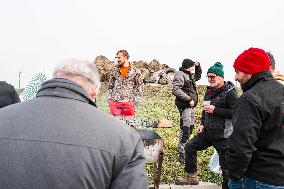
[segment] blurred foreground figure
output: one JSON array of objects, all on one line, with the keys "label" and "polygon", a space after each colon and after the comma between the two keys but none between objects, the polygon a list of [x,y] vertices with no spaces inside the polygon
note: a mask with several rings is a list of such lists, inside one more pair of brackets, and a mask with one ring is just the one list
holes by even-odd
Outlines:
[{"label": "blurred foreground figure", "polygon": [[270,61],[266,52],[261,49],[255,48],[250,48],[239,55],[234,63],[235,73],[236,71],[235,80],[240,83],[243,93],[239,99],[233,114],[233,125],[234,129],[232,134],[229,139],[228,167],[230,180],[228,185],[232,189],[246,188],[250,189],[259,188],[284,188],[284,109],[284,86],[274,79],[270,71]]},{"label": "blurred foreground figure", "polygon": [[125,126],[122,122],[96,108],[94,101],[100,85],[97,71],[93,65],[87,62],[79,60],[67,60],[58,65],[54,72],[54,79],[46,81],[38,92],[36,98],[1,109],[0,114],[0,188],[11,189],[85,189],[104,189],[147,188],[147,175],[145,169],[145,161],[141,136],[130,127]]},{"label": "blurred foreground figure", "polygon": [[13,86],[9,84],[4,81],[0,81],[0,108],[2,108],[9,105],[20,102],[20,100],[17,92]]}]

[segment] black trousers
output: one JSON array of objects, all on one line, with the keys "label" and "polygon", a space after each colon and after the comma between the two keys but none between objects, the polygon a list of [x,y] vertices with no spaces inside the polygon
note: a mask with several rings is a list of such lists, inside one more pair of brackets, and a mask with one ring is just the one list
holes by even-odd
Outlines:
[{"label": "black trousers", "polygon": [[223,189],[228,188],[228,172],[227,163],[228,143],[228,139],[214,140],[202,133],[197,135],[187,142],[185,146],[185,170],[188,174],[189,173],[197,172],[197,151],[201,151],[206,149],[211,146],[213,146],[216,150],[219,156],[219,162],[221,167],[223,179],[222,187]]}]

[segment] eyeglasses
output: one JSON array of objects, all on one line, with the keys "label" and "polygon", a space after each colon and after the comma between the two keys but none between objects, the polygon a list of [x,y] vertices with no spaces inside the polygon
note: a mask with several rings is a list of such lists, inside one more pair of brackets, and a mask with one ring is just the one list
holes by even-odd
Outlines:
[{"label": "eyeglasses", "polygon": [[215,79],[216,75],[215,76],[213,75],[207,75],[206,77],[209,79]]}]

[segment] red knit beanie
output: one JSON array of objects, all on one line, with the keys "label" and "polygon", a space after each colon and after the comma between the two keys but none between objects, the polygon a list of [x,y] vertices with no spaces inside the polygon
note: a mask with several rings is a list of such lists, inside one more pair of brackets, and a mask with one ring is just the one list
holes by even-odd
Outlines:
[{"label": "red knit beanie", "polygon": [[257,48],[248,48],[250,49],[246,50],[238,56],[234,63],[233,67],[238,70],[249,74],[253,74],[253,75],[264,71],[269,70],[270,66],[270,62],[269,58],[267,54],[264,50]]}]

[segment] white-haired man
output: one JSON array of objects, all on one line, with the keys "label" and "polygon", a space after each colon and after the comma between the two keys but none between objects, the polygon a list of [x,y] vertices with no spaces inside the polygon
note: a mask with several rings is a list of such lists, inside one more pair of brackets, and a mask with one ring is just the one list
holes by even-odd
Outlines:
[{"label": "white-haired man", "polygon": [[40,188],[45,189],[97,188],[101,189],[126,188],[147,188],[147,175],[145,169],[145,159],[143,153],[143,144],[140,135],[134,132],[131,127],[124,126],[122,122],[96,108],[95,99],[100,86],[98,74],[94,65],[85,61],[77,60],[67,60],[55,67],[54,78],[45,82],[38,92],[36,98],[28,101],[3,108],[0,112],[0,156],[0,188],[11,189],[21,188],[32,189]]}]

